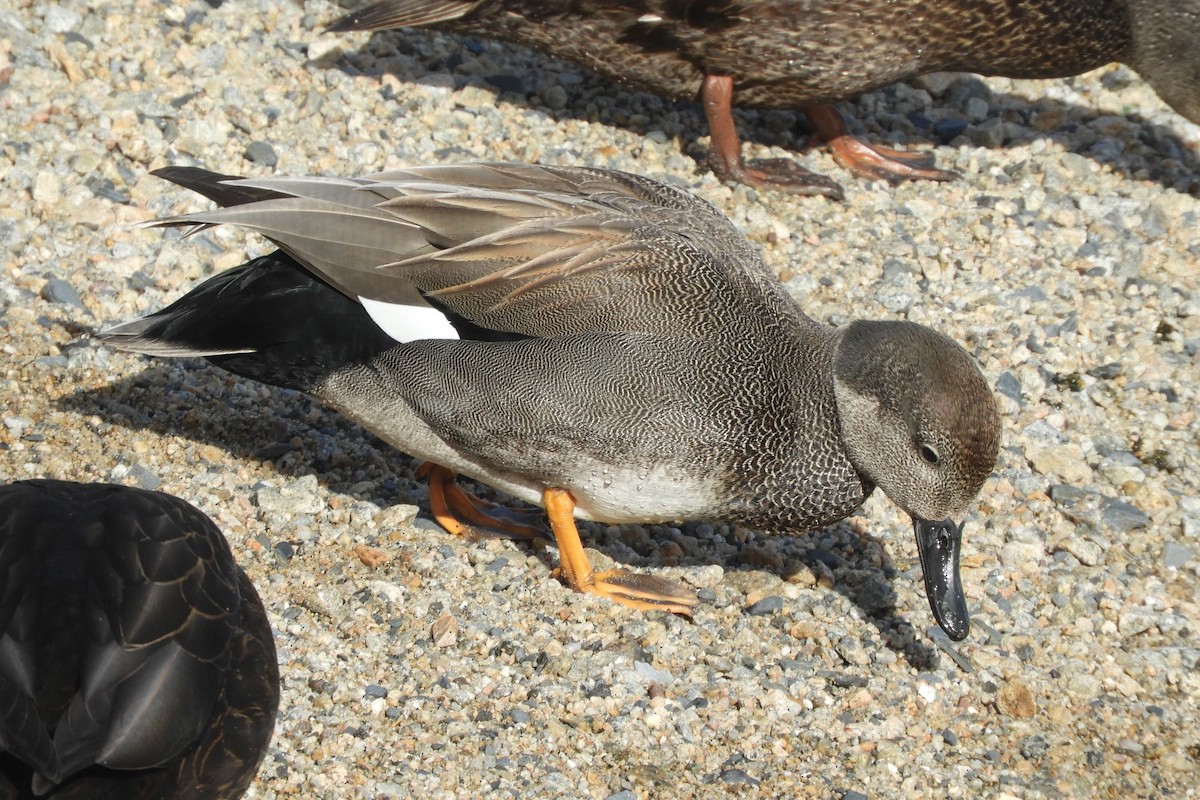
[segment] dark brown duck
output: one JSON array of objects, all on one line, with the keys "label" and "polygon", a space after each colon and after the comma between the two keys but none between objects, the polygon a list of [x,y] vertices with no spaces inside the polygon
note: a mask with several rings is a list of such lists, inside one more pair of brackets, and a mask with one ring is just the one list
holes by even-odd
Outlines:
[{"label": "dark brown duck", "polygon": [[279,698],[279,676],[270,625],[253,585],[236,564],[220,530],[200,511],[174,496],[114,485],[38,480],[0,486],[0,798],[7,800],[230,800],[242,796],[257,772],[272,734]]},{"label": "dark brown duck", "polygon": [[785,159],[743,161],[731,111],[732,103],[754,109],[803,109],[815,129],[814,142],[827,142],[841,165],[869,178],[945,180],[954,174],[935,168],[930,156],[866,144],[850,136],[833,103],[925,73],[947,70],[1020,78],[1054,78],[1079,74],[1117,60],[1133,67],[1183,116],[1200,122],[1200,0],[770,0],[642,0],[638,2],[599,0],[385,0],[335,22],[333,31],[435,26],[465,34],[503,39],[572,61],[617,81],[666,97],[699,100],[706,110],[712,138],[709,160],[719,177],[801,193],[841,195],[838,185]]}]

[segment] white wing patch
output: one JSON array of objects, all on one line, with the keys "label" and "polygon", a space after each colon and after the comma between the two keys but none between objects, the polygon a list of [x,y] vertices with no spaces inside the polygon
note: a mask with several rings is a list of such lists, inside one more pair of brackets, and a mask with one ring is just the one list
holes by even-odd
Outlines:
[{"label": "white wing patch", "polygon": [[459,339],[460,337],[445,315],[432,307],[387,303],[360,296],[358,299],[375,323],[389,336],[399,342],[404,343],[424,339]]}]

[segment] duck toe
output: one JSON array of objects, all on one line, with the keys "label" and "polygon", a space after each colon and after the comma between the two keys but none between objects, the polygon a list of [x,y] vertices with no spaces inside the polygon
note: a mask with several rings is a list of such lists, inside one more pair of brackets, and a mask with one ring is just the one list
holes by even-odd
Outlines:
[{"label": "duck toe", "polygon": [[615,569],[593,574],[591,583],[576,588],[586,593],[602,596],[629,607],[644,610],[664,611],[690,617],[693,609],[699,603],[695,592],[681,582],[659,576],[634,572],[626,569]]},{"label": "duck toe", "polygon": [[824,196],[839,201],[844,199],[844,191],[842,186],[829,177],[810,171],[791,159],[776,158],[778,159],[753,159],[745,162],[735,174],[726,175],[715,169],[720,178],[736,180],[760,187],[773,189],[801,196]]},{"label": "duck toe", "polygon": [[804,112],[813,128],[810,146],[823,143],[829,146],[836,161],[843,167],[860,176],[875,180],[885,180],[893,184],[909,180],[951,181],[960,177],[956,172],[937,168],[932,153],[903,151],[881,145],[870,145],[850,133],[846,120],[833,105],[815,105],[804,108]]},{"label": "duck toe", "polygon": [[872,145],[849,135],[838,137],[828,142],[836,161],[845,168],[863,177],[895,183],[911,180],[951,181],[960,178],[958,173],[936,167],[933,155],[925,152],[903,151],[880,145]]}]

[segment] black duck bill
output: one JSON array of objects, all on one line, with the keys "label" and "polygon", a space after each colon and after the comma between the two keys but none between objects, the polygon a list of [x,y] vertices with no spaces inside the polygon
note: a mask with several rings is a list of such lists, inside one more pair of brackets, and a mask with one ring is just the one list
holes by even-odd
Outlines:
[{"label": "black duck bill", "polygon": [[963,523],[956,523],[952,520],[926,520],[915,517],[914,526],[927,596],[934,616],[939,625],[952,641],[964,640],[969,632],[969,614],[960,577],[960,558]]}]

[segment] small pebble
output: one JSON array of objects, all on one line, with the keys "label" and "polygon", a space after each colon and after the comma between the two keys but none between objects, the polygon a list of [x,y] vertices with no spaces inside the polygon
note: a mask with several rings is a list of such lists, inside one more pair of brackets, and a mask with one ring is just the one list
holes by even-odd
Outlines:
[{"label": "small pebble", "polygon": [[1169,542],[1164,546],[1163,555],[1163,565],[1169,569],[1176,569],[1184,567],[1190,562],[1195,559],[1195,552],[1192,548]]},{"label": "small pebble", "polygon": [[775,614],[782,610],[784,605],[783,597],[772,595],[759,600],[747,609],[747,614],[759,616]]},{"label": "small pebble", "polygon": [[82,298],[74,286],[61,278],[49,278],[42,289],[42,297],[50,302],[68,305],[81,309],[85,309]]},{"label": "small pebble", "polygon": [[278,158],[274,149],[269,143],[262,141],[253,141],[247,146],[245,156],[248,161],[267,167],[275,167],[278,162]]},{"label": "small pebble", "polygon": [[1038,760],[1044,757],[1049,749],[1049,743],[1044,735],[1038,734],[1034,734],[1021,740],[1019,748],[1022,756],[1029,760]]},{"label": "small pebble", "polygon": [[430,638],[434,646],[440,648],[446,648],[455,644],[457,640],[458,626],[458,620],[452,615],[447,613],[439,617],[430,628]]},{"label": "small pebble", "polygon": [[727,785],[744,785],[755,786],[759,785],[762,781],[752,777],[742,769],[736,768],[724,770],[717,776],[719,781]]}]

